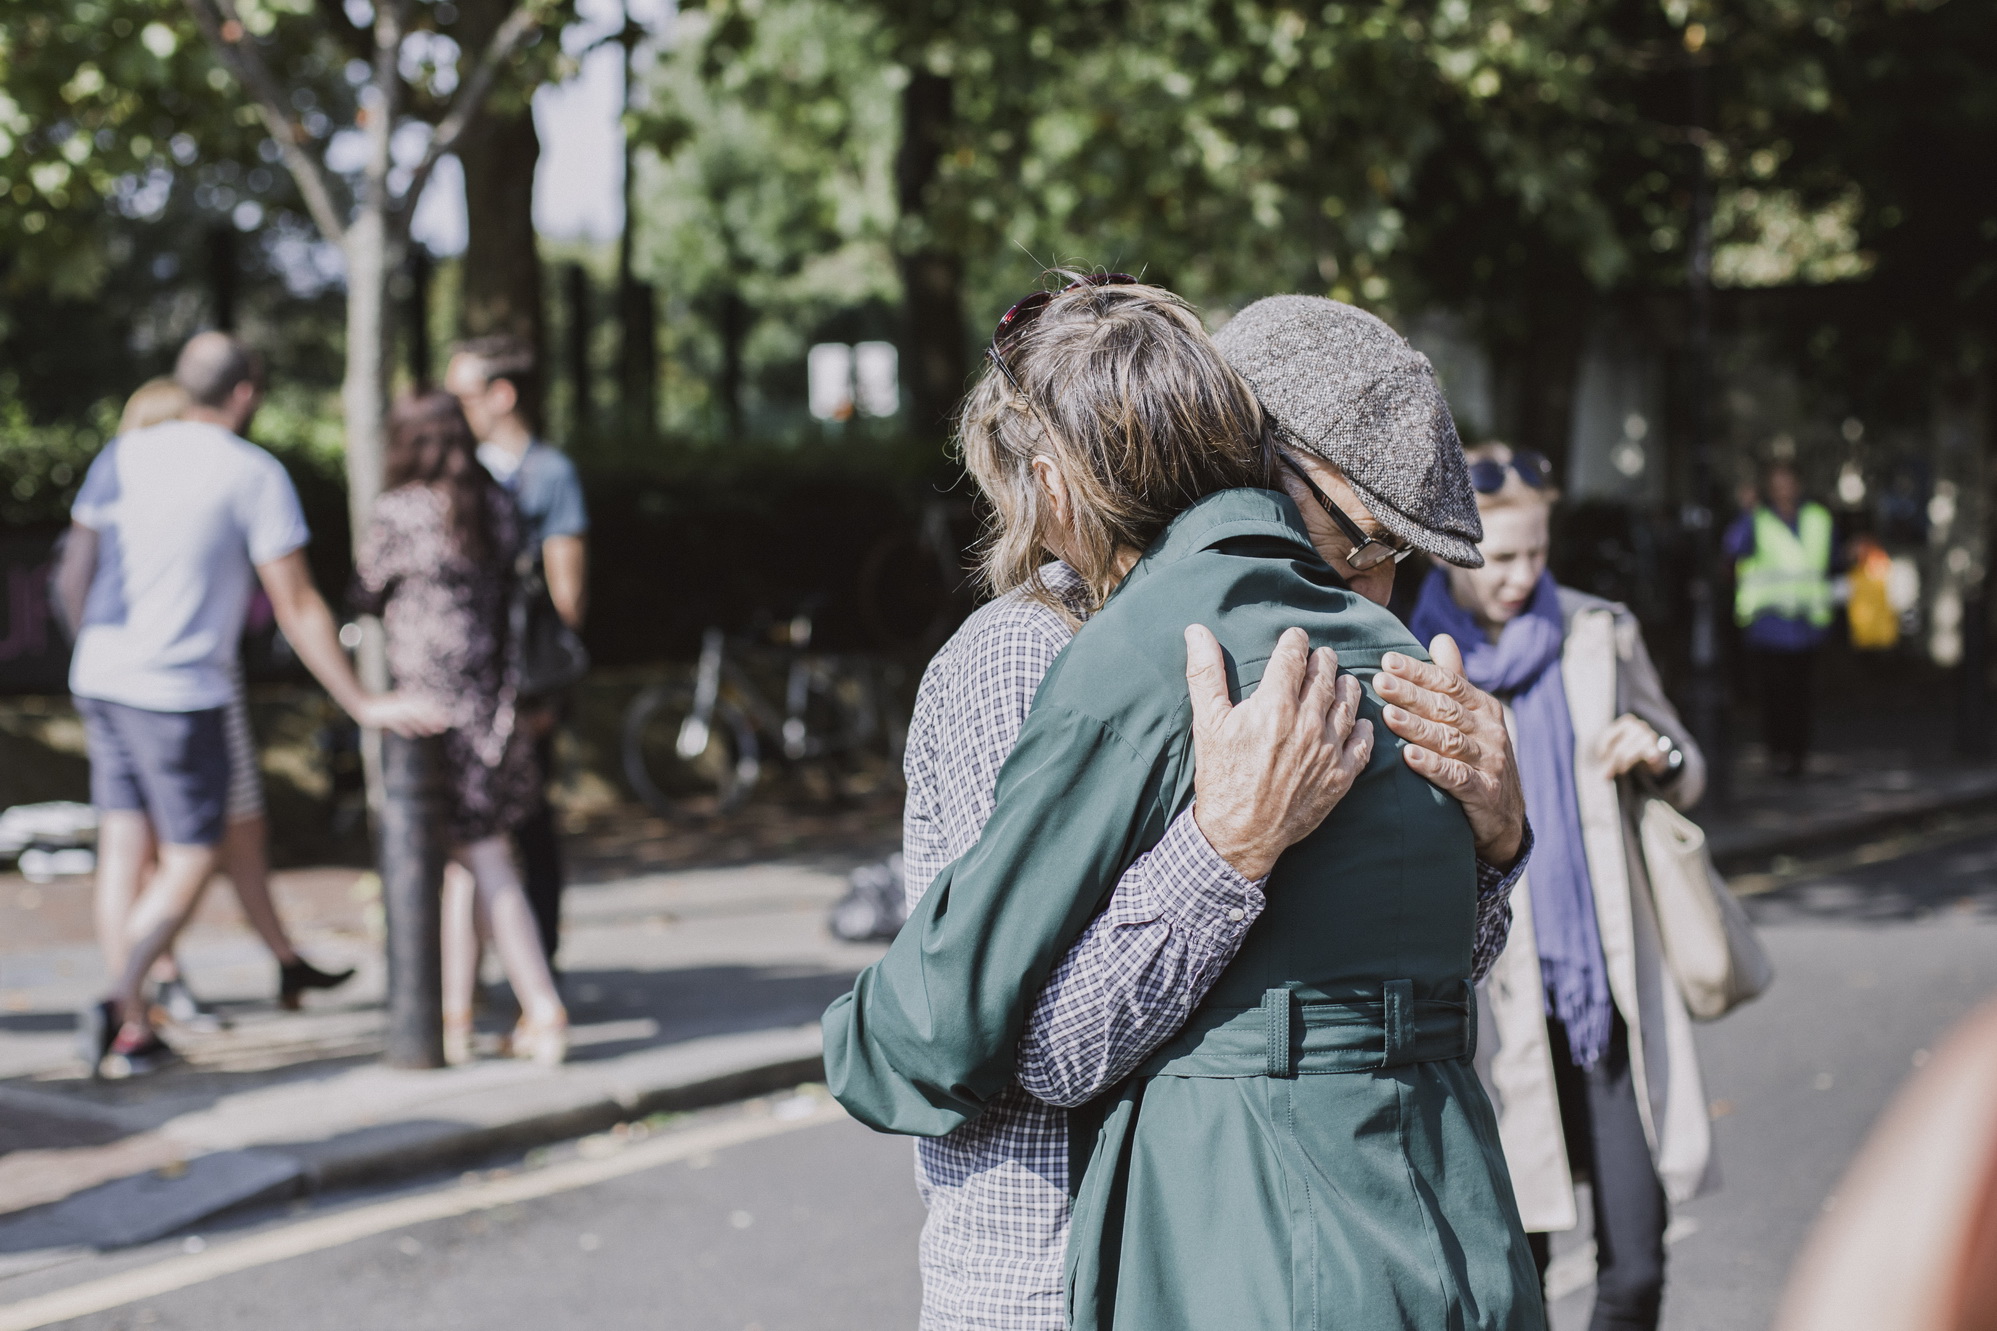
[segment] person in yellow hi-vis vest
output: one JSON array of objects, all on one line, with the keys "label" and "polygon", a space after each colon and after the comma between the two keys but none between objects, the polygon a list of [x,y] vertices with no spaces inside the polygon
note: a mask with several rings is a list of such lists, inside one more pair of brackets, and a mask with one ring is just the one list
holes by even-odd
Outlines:
[{"label": "person in yellow hi-vis vest", "polygon": [[1832,517],[1823,505],[1803,501],[1800,478],[1792,465],[1781,461],[1768,468],[1763,482],[1766,502],[1741,515],[1726,533],[1725,550],[1736,566],[1735,612],[1760,696],[1764,737],[1774,769],[1788,776],[1802,776],[1811,740],[1815,658],[1833,620],[1832,572],[1835,546]]}]

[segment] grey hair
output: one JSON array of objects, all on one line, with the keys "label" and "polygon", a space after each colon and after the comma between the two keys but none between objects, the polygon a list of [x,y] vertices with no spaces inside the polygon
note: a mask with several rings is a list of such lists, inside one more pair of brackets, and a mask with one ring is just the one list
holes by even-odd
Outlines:
[{"label": "grey hair", "polygon": [[961,408],[958,437],[964,460],[991,508],[978,560],[980,579],[993,596],[1020,588],[1075,623],[1076,616],[1043,582],[1038,572],[1056,537],[1054,511],[1032,465],[1038,455],[1054,459],[1068,490],[1074,527],[1062,542],[1093,610],[1116,586],[1119,551],[1146,549],[1176,515],[1209,493],[1270,483],[1272,430],[1249,385],[1225,362],[1190,305],[1169,291],[1142,283],[1077,288],[1060,295],[1001,349],[1009,375],[990,365]]}]

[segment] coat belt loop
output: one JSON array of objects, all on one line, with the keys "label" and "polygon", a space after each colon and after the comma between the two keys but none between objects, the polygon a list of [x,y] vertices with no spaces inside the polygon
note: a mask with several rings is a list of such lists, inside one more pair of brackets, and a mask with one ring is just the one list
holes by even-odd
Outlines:
[{"label": "coat belt loop", "polygon": [[1392,1067],[1407,1062],[1414,1043],[1413,1016],[1413,981],[1409,979],[1395,979],[1384,984],[1384,1050],[1383,1067]]},{"label": "coat belt loop", "polygon": [[1265,1068],[1267,1076],[1287,1079],[1296,1076],[1292,1056],[1292,1026],[1293,990],[1287,987],[1265,989],[1262,1005],[1266,1041]]}]

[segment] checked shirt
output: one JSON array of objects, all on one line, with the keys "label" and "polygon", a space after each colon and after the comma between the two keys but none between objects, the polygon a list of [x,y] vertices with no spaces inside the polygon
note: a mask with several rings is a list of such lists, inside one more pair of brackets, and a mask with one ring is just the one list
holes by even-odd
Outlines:
[{"label": "checked shirt", "polygon": [[[1123,1080],[1184,1023],[1235,955],[1264,906],[1263,881],[1242,879],[1207,843],[1188,808],[1176,818],[1158,844],[1126,870],[1102,911],[1055,969],[1033,1010],[1020,1045],[1018,1081],[995,1097],[979,1117],[946,1136],[916,1141],[916,1180],[929,1212],[920,1241],[923,1331],[1059,1331],[1064,1326],[1063,1261],[1069,1218],[1067,1107],[1085,1103]],[[912,909],[941,869],[973,848],[993,808],[998,773],[1015,744],[1039,684],[1074,632],[1052,608],[1016,590],[977,610],[931,661],[921,683],[906,747],[905,890]],[[1504,946],[1511,919],[1509,896],[1530,852],[1530,832],[1525,850],[1510,873],[1479,863],[1479,904],[1473,973],[1481,979]],[[1079,616],[1087,614],[1078,577],[1058,561],[1042,568],[1044,583]]]}]

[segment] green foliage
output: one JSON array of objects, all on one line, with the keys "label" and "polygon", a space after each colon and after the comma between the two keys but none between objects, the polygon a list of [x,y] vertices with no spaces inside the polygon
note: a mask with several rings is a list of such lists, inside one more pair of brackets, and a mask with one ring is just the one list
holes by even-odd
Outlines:
[{"label": "green foliage", "polygon": [[[278,375],[324,385],[339,375],[338,273],[265,126],[179,0],[0,0],[0,257],[0,359],[18,374],[16,389],[33,421],[83,420],[102,396],[121,393],[163,364],[184,337],[215,322],[225,299],[243,331],[268,352]],[[339,132],[356,124],[371,34],[338,4],[306,0],[237,0],[245,44],[253,46],[279,85],[309,155],[324,158]],[[415,0],[402,61],[409,114],[432,122],[441,117],[466,62],[511,8],[501,0]],[[496,102],[515,105],[542,81],[573,71],[573,62],[545,34],[518,53],[496,89]],[[572,2],[549,4],[544,34],[573,18]],[[330,172],[335,209],[350,206],[348,179]]]},{"label": "green foliage", "polygon": [[[271,212],[288,206],[294,193],[253,115],[244,115],[232,81],[211,56],[183,7],[168,0],[67,0],[60,4],[6,0],[0,14],[0,231],[10,237],[12,253],[3,278],[9,290],[38,286],[59,297],[95,295],[130,245],[129,230],[187,208],[251,231]],[[287,24],[282,41],[273,36],[280,66],[299,79],[300,112],[322,138],[352,114],[336,52],[304,39]],[[246,20],[254,31],[275,33],[277,8],[246,7]]]},{"label": "green foliage", "polygon": [[[941,246],[962,259],[970,341],[1052,265],[1138,270],[1220,315],[1271,290],[1321,291],[1405,321],[1429,310],[1452,310],[1494,354],[1513,389],[1564,402],[1588,323],[1602,307],[1684,292],[1701,189],[1710,201],[1718,287],[1854,287],[1831,323],[1802,317],[1793,340],[1883,352],[1962,339],[1964,318],[1997,323],[1997,212],[1985,174],[1960,170],[1993,152],[1997,10],[1963,0],[1639,0],[1398,0],[1322,4],[1280,0],[1032,0],[1001,6],[906,0],[835,9],[814,0],[721,0],[682,18],[650,131],[668,165],[651,187],[654,273],[693,302],[697,375],[713,381],[715,308],[726,294],[750,305],[768,358],[796,357],[807,318],[785,294],[821,256],[851,254],[852,229],[827,232],[813,220],[829,189],[861,181],[869,262],[850,292],[892,290],[891,254]],[[885,229],[894,181],[853,164],[890,162],[903,133],[892,117],[865,114],[916,72],[949,78],[954,99],[940,166],[918,209]],[[1852,312],[1870,304],[1895,315],[1854,338]],[[1560,407],[1538,423],[1552,448],[1567,436]],[[1818,360],[1830,381],[1851,374],[1850,354]]]},{"label": "green foliage", "polygon": [[[733,377],[755,434],[797,433],[803,350],[812,340],[899,336],[897,254],[940,245],[963,259],[968,340],[1056,263],[1141,270],[1219,314],[1272,290],[1323,291],[1405,320],[1430,308],[1456,311],[1500,354],[1539,343],[1601,302],[1683,289],[1699,174],[1711,182],[1717,282],[1723,287],[1851,286],[1880,317],[1804,320],[1794,336],[1835,378],[1862,360],[1905,366],[1997,324],[1997,179],[1978,169],[1997,145],[1997,7],[1965,0],[1414,0],[1036,0],[977,6],[954,0],[712,0],[681,9],[655,66],[640,72],[637,263],[665,296],[663,396],[675,436],[728,435],[720,388]],[[149,371],[202,319],[198,275],[217,229],[242,230],[252,333],[279,346],[280,376],[329,382],[341,337],[328,296],[283,287],[310,233],[271,144],[174,0],[0,0],[0,354],[17,377],[8,441],[49,422],[95,421],[93,402]],[[243,14],[319,151],[358,111],[346,69],[368,40],[332,3],[257,0]],[[412,55],[414,113],[435,117],[463,52],[506,8],[498,0],[420,1]],[[895,180],[904,87],[916,72],[950,77],[955,97],[941,162],[919,209],[900,215]],[[497,94],[509,103],[570,65],[547,37],[525,52]],[[330,437],[331,411],[302,433]]]},{"label": "green foliage", "polygon": [[10,526],[57,524],[67,520],[68,509],[93,457],[116,428],[117,410],[113,403],[100,403],[87,423],[47,426],[32,425],[19,399],[4,391],[6,384],[0,381],[0,522]]},{"label": "green foliage", "polygon": [[[822,0],[723,0],[679,17],[670,51],[645,80],[650,106],[631,127],[656,154],[644,164],[638,226],[639,267],[672,294],[681,317],[672,318],[673,348],[694,372],[669,384],[666,398],[681,429],[698,424],[713,410],[713,389],[734,338],[749,379],[787,370],[795,376],[807,344],[833,315],[898,301],[900,289],[889,244],[895,222],[891,169],[899,128],[897,93],[903,73],[890,62],[882,25],[864,12]],[[867,330],[874,336],[891,335],[891,327]]]}]

